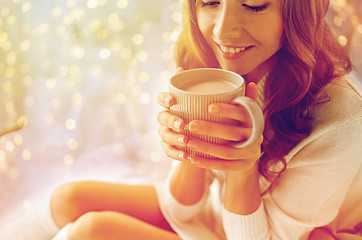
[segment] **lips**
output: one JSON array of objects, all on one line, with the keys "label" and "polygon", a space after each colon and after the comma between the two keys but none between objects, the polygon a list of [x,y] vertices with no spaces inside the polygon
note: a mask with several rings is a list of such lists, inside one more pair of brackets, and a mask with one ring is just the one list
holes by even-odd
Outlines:
[{"label": "lips", "polygon": [[222,56],[228,59],[235,59],[240,57],[246,53],[249,49],[253,47],[254,46],[240,46],[236,47],[230,46],[226,46],[217,44],[220,52],[221,52]]}]

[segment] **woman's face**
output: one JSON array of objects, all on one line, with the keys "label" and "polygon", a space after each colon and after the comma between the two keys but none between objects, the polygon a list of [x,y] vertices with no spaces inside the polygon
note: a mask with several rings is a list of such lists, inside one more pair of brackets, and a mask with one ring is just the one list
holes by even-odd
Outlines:
[{"label": "woman's face", "polygon": [[197,22],[204,38],[213,51],[221,67],[225,69],[233,71],[241,75],[246,75],[249,81],[256,81],[267,72],[270,71],[273,59],[272,56],[280,49],[283,32],[283,23],[280,4],[281,0],[222,0],[218,1],[206,0],[197,0]]}]

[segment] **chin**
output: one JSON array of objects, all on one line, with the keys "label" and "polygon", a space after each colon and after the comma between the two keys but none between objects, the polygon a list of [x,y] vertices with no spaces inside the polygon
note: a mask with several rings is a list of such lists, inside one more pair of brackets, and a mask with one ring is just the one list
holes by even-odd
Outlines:
[{"label": "chin", "polygon": [[223,69],[231,71],[236,73],[242,76],[245,75],[247,75],[250,71],[251,73],[251,69],[249,68],[245,68],[238,66],[231,66],[221,65],[221,66]]}]

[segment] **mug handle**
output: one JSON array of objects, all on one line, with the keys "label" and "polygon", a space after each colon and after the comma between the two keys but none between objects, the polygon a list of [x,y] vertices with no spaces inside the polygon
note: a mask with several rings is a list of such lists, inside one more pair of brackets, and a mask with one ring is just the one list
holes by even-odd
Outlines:
[{"label": "mug handle", "polygon": [[251,118],[252,122],[252,127],[253,129],[251,135],[248,140],[242,142],[238,142],[231,145],[236,148],[240,148],[248,146],[258,140],[263,133],[264,127],[264,119],[262,111],[259,105],[255,101],[248,97],[243,96],[240,96],[231,101],[232,104],[235,104],[243,106],[248,112]]}]

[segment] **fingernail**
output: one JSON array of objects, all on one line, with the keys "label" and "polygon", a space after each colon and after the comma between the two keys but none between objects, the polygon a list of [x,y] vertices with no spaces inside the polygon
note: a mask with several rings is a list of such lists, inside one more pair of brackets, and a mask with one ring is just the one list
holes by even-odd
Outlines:
[{"label": "fingernail", "polygon": [[216,105],[213,104],[209,106],[209,112],[212,113],[216,113],[220,111],[220,107]]},{"label": "fingernail", "polygon": [[171,99],[167,97],[164,99],[164,103],[167,105],[169,105]]},{"label": "fingernail", "polygon": [[189,126],[189,131],[194,132],[196,132],[200,130],[200,124],[196,123],[197,122],[192,122]]},{"label": "fingernail", "polygon": [[183,135],[182,137],[180,137],[176,140],[183,145],[185,145],[185,138]]},{"label": "fingernail", "polygon": [[178,130],[179,130],[182,122],[180,121],[182,120],[178,120],[174,122],[174,127]]}]

